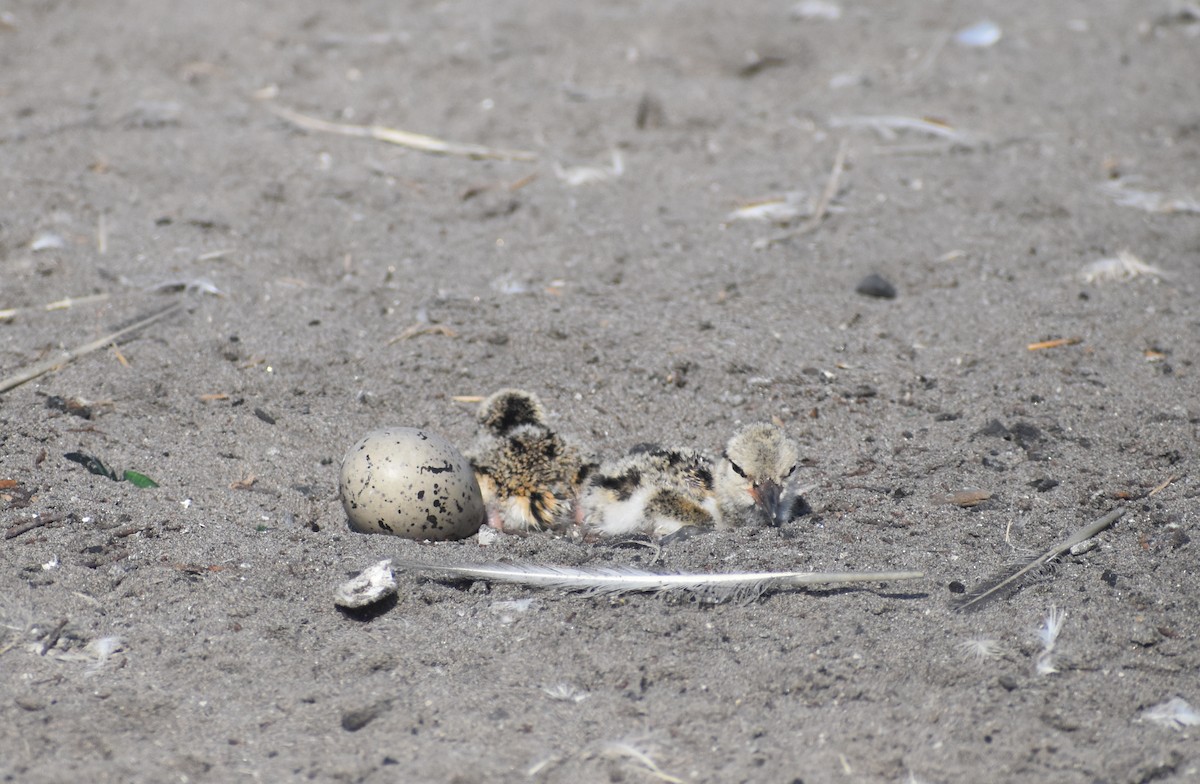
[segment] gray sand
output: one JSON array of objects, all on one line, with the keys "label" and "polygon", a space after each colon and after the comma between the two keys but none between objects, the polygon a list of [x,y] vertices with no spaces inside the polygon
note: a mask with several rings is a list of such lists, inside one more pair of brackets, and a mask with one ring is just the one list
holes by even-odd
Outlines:
[{"label": "gray sand", "polygon": [[[1142,711],[1177,696],[1200,707],[1196,536],[1200,215],[1119,204],[1104,185],[1200,199],[1199,22],[1171,2],[1079,4],[843,3],[839,20],[794,19],[791,4],[464,3],[130,3],[8,3],[0,20],[0,308],[31,307],[0,325],[0,368],[6,376],[178,300],[185,308],[118,347],[91,353],[0,398],[0,497],[5,531],[41,515],[61,518],[0,542],[0,775],[4,781],[879,782],[1135,782],[1196,780],[1198,731],[1141,720]],[[922,582],[774,593],[755,602],[714,605],[639,595],[592,598],[505,586],[443,584],[401,572],[397,603],[364,621],[334,609],[333,587],[381,558],[647,566],[650,550],[540,537],[430,544],[350,533],[336,493],[339,458],[363,433],[386,424],[427,427],[466,447],[474,408],[452,398],[521,385],[541,395],[558,427],[607,456],[646,440],[717,449],[740,422],[776,419],[801,443],[813,515],[778,529],[709,533],[664,546],[658,567],[675,571],[922,569]],[[1087,551],[974,615],[951,612],[954,594],[1123,504],[1130,510]],[[537,162],[474,160],[298,128],[268,111],[263,100],[325,121],[393,127],[460,142],[536,152]],[[826,187],[842,140],[846,161],[820,223],[732,220],[740,205],[790,194],[806,210]],[[1080,269],[1126,249],[1165,275],[1085,282]],[[147,490],[86,472],[69,451],[156,479]],[[1039,628],[1053,607],[1065,614],[1050,673],[1039,674]],[[988,16],[1004,31],[991,48],[963,48],[948,36]],[[846,120],[883,116],[935,121],[891,136]],[[894,300],[854,291],[873,272],[896,287]],[[90,402],[91,420],[51,406],[53,396]],[[964,489],[992,494],[974,508],[944,503]],[[108,298],[45,312],[41,304],[94,293]],[[570,185],[576,166],[598,167],[602,181]],[[1060,337],[1079,342],[1032,351],[1028,344]],[[192,292],[154,293],[153,286],[188,282]],[[115,636],[120,649],[101,657],[96,641]],[[799,233],[755,251],[756,239]]]}]

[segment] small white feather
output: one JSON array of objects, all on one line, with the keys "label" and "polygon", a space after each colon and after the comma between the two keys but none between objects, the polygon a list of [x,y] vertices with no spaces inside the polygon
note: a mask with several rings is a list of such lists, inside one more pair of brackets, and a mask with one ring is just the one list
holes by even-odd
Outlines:
[{"label": "small white feather", "polygon": [[1066,617],[1066,610],[1059,610],[1056,606],[1052,605],[1039,630],[1039,636],[1043,646],[1043,654],[1049,655],[1054,649]]},{"label": "small white feather", "polygon": [[1181,730],[1187,727],[1200,726],[1200,713],[1181,697],[1176,697],[1167,701],[1145,709],[1140,715],[1141,720],[1151,722],[1174,729]]}]

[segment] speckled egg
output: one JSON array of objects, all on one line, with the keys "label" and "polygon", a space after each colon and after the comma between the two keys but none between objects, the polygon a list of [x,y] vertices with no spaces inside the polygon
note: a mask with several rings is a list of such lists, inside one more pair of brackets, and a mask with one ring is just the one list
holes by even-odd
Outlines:
[{"label": "speckled egg", "polygon": [[341,465],[340,492],[351,530],[359,532],[388,534],[414,539],[444,540],[465,538],[476,533],[485,520],[486,514],[480,490],[470,463],[449,441],[433,432],[416,428],[390,427],[371,432],[355,444],[344,457]]}]

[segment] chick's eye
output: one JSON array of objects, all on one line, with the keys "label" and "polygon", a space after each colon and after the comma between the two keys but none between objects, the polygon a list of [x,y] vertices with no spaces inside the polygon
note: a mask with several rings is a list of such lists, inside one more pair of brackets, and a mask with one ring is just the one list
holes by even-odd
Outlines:
[{"label": "chick's eye", "polygon": [[739,476],[743,478],[747,478],[745,472],[736,464],[730,461],[730,465],[733,471]]},{"label": "chick's eye", "polygon": [[793,465],[784,475],[785,479],[790,477],[795,473],[797,466]]}]

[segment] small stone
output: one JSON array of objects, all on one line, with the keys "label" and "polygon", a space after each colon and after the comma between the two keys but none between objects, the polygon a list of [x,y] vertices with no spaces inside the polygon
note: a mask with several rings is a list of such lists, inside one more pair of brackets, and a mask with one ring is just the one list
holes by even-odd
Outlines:
[{"label": "small stone", "polygon": [[1008,438],[1011,432],[997,419],[992,419],[982,428],[976,432],[976,435],[1000,438]]},{"label": "small stone", "polygon": [[1130,636],[1130,641],[1139,646],[1145,648],[1152,647],[1161,641],[1162,637],[1158,632],[1156,628],[1143,624],[1139,624]]},{"label": "small stone", "polygon": [[889,299],[895,299],[897,295],[897,291],[894,285],[886,279],[876,273],[872,273],[863,278],[856,287],[855,291],[861,295],[878,298]]},{"label": "small stone", "polygon": [[1029,482],[1028,485],[1040,493],[1048,491],[1056,487],[1060,484],[1058,481],[1048,477],[1043,477]]},{"label": "small stone", "polygon": [[361,729],[384,713],[391,709],[393,700],[387,699],[362,708],[346,711],[343,715],[341,721],[342,728],[349,732],[355,732]]}]

